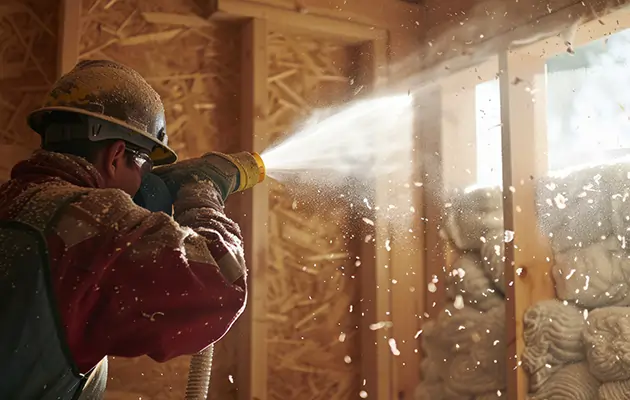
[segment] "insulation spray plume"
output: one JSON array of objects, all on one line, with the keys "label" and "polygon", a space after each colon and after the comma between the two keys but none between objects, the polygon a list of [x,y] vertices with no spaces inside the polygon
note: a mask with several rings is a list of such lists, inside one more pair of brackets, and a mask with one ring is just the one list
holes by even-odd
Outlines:
[{"label": "insulation spray plume", "polygon": [[[214,345],[210,345],[205,349],[193,356],[190,363],[185,399],[188,400],[206,400],[209,392]],[[260,155],[254,152],[241,152],[232,154],[219,154],[230,160],[237,168],[239,172],[239,185],[236,191],[242,191],[250,188],[263,181],[266,176],[266,172],[265,165]]]},{"label": "insulation spray plume", "polygon": [[341,107],[317,110],[292,133],[265,150],[261,156],[266,166],[266,174],[279,181],[300,181],[329,186],[343,183],[346,178],[354,178],[365,182],[377,176],[400,171],[407,159],[403,154],[411,148],[410,137],[410,123],[412,115],[412,97],[408,94],[393,93],[353,101]]}]

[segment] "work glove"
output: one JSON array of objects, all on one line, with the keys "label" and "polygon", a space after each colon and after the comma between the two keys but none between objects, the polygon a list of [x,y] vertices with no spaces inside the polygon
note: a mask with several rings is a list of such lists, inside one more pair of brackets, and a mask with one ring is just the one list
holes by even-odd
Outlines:
[{"label": "work glove", "polygon": [[133,199],[134,203],[152,212],[163,212],[172,217],[173,209],[173,205],[174,201],[170,191],[163,180],[153,173],[148,173],[143,178],[140,188]]},{"label": "work glove", "polygon": [[156,176],[162,179],[174,199],[177,199],[177,194],[182,185],[189,183],[208,181],[212,182],[221,195],[224,202],[230,194],[232,194],[239,189],[240,179],[240,173],[238,168],[235,163],[235,159],[231,156],[220,153],[212,152],[197,158],[182,161],[175,164],[155,168],[153,172]]}]

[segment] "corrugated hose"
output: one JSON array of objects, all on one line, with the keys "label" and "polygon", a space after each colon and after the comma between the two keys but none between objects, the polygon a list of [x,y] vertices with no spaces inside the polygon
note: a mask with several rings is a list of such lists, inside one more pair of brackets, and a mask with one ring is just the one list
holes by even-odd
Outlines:
[{"label": "corrugated hose", "polygon": [[[197,354],[193,355],[190,364],[185,400],[206,400],[209,392],[214,345],[210,345],[209,347]],[[266,169],[263,161],[261,157],[258,153],[242,152],[228,155],[220,153],[214,153],[229,160],[239,169],[239,186],[236,191],[241,191],[250,188],[264,180],[266,175]]]},{"label": "corrugated hose", "polygon": [[198,353],[192,356],[190,364],[185,399],[188,400],[207,400],[210,385],[211,371],[212,366],[214,345],[210,345],[205,349]]}]

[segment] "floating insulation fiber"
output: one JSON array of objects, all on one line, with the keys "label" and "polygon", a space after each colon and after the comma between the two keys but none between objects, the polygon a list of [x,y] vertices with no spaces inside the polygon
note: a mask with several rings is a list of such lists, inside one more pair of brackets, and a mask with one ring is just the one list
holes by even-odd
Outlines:
[{"label": "floating insulation fiber", "polygon": [[556,300],[548,300],[536,304],[528,309],[524,316],[524,340],[526,346],[522,358],[523,367],[530,375],[530,391],[537,392],[549,379],[554,380],[555,373],[565,365],[585,360],[584,344],[582,334],[585,324],[582,310],[572,305]]},{"label": "floating insulation fiber", "polygon": [[502,191],[497,188],[479,188],[454,194],[450,203],[446,204],[446,222],[443,234],[451,240],[459,250],[479,250],[483,243],[483,239],[488,231],[503,230]]},{"label": "floating insulation fiber", "polygon": [[594,310],[588,314],[587,327],[584,331],[584,338],[587,357],[591,371],[600,381],[605,382],[626,380],[630,379],[630,308],[622,307],[609,307]]},{"label": "floating insulation fiber", "polygon": [[623,248],[617,237],[612,236],[604,240],[590,245],[584,248],[571,249],[555,255],[555,263],[552,267],[552,272],[556,285],[557,296],[561,299],[574,302],[588,309],[599,307],[619,305],[630,306],[630,289],[628,283],[628,279],[630,272],[630,255]]}]

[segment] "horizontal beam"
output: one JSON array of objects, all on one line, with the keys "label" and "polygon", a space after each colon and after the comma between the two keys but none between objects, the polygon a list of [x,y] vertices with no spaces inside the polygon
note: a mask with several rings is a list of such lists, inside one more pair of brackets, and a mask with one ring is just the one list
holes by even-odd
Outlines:
[{"label": "horizontal beam", "polygon": [[387,31],[381,28],[356,22],[342,20],[293,11],[246,0],[218,0],[217,11],[212,17],[216,19],[250,18],[265,19],[269,25],[278,27],[283,31],[314,35],[318,37],[328,37],[332,39],[341,40],[348,44],[356,44],[376,40],[387,40]]},{"label": "horizontal beam", "polygon": [[[434,62],[425,60],[434,60],[434,56],[411,59],[401,67],[400,75],[408,78],[400,82],[402,87],[407,87],[413,85],[423,86],[431,82],[435,82],[454,73],[482,64],[500,52],[508,49],[521,51],[538,56],[542,55],[551,56],[549,49],[545,49],[545,53],[541,53],[542,49],[536,47],[544,43],[551,42],[550,38],[570,30],[574,24],[580,23],[589,26],[579,30],[574,44],[595,39],[591,30],[602,21],[611,21],[600,28],[602,35],[623,29],[623,25],[616,27],[617,11],[623,11],[630,0],[619,0],[620,4],[610,7],[606,0],[594,0],[587,3],[579,0],[572,4],[540,17],[535,18],[517,27],[503,32],[499,32],[487,38],[466,46],[462,54]],[[566,51],[567,46],[558,38],[558,51]],[[611,16],[600,18],[599,14]],[[590,34],[591,39],[587,40]]]}]

